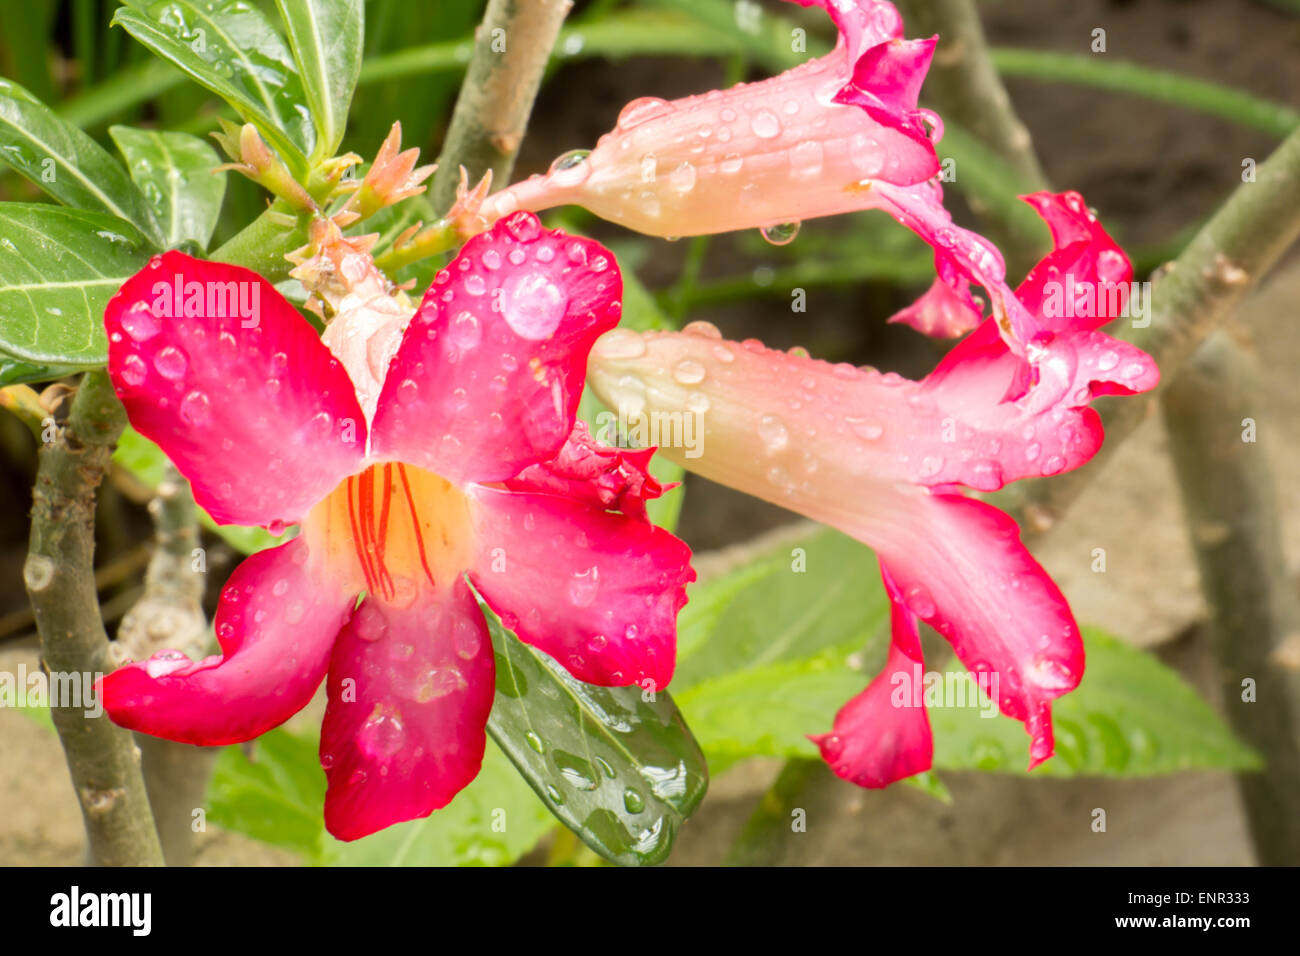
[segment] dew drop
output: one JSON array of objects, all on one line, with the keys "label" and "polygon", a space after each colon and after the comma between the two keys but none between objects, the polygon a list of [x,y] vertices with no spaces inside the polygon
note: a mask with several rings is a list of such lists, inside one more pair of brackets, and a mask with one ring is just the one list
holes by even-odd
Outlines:
[{"label": "dew drop", "polygon": [[672,373],[674,380],[681,384],[692,385],[702,382],[706,376],[706,370],[702,364],[692,359],[684,359],[675,365]]},{"label": "dew drop", "polygon": [[123,363],[121,375],[126,383],[133,386],[139,386],[146,380],[148,373],[147,365],[139,355],[128,355]]},{"label": "dew drop", "polygon": [[526,339],[537,341],[549,338],[558,326],[565,313],[568,303],[567,295],[542,273],[523,273],[510,276],[502,286],[501,311],[507,323],[515,333]]},{"label": "dew drop", "polygon": [[767,109],[762,109],[755,114],[751,121],[751,129],[754,135],[762,139],[770,139],[779,135],[782,128],[779,118],[774,113]]},{"label": "dew drop", "polygon": [[795,239],[800,229],[800,222],[794,221],[762,227],[760,232],[764,240],[773,245],[778,246],[787,245]]},{"label": "dew drop", "polygon": [[182,401],[180,408],[180,416],[185,423],[193,427],[201,427],[211,421],[211,409],[209,399],[203,392],[196,390],[188,393]]},{"label": "dew drop", "polygon": [[776,453],[788,445],[789,437],[788,430],[782,421],[774,416],[768,415],[762,417],[758,426],[758,435],[763,442],[766,450],[770,454]]},{"label": "dew drop", "polygon": [[175,381],[181,379],[185,374],[188,364],[187,358],[184,352],[175,346],[167,346],[160,350],[154,358],[154,366],[158,373],[167,379]]}]

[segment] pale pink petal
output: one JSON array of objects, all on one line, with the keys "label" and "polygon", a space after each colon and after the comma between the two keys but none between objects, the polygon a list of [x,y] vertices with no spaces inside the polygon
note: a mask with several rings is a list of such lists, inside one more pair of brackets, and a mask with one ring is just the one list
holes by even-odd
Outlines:
[{"label": "pale pink petal", "polygon": [[505,484],[511,490],[559,495],[607,510],[616,510],[630,516],[645,516],[645,501],[660,497],[666,489],[649,473],[648,466],[655,449],[627,449],[607,447],[593,437],[584,421],[577,420],[572,434],[553,459],[527,468]]},{"label": "pale pink petal", "polygon": [[436,276],[390,364],[372,426],[372,451],[376,457],[419,465],[454,481],[499,481],[511,478],[525,468],[554,457],[570,435],[585,377],[587,354],[596,338],[619,321],[623,281],[613,256],[593,241],[542,228],[534,215],[519,212],[468,242],[450,265]]},{"label": "pale pink petal", "polygon": [[894,583],[884,573],[885,585],[891,601],[892,639],[886,666],[870,683],[866,689],[843,706],[836,715],[832,733],[810,737],[837,776],[863,787],[880,788],[931,768],[933,756],[933,741],[923,696],[924,662],[916,617],[905,607]]},{"label": "pale pink petal", "polygon": [[368,597],[357,610],[336,643],[327,684],[329,697],[319,752],[329,782],[324,811],[327,830],[341,840],[354,840],[398,822],[424,817],[451,801],[478,773],[485,749],[485,729],[494,694],[494,659],[483,615],[463,578],[447,589],[423,589],[411,604],[401,607]]},{"label": "pale pink petal", "polygon": [[213,625],[223,653],[194,663],[177,651],[162,651],[146,661],[123,667],[101,679],[102,701],[107,712],[117,724],[143,733],[201,746],[216,746],[247,741],[281,724],[309,702],[324,677],[335,639],[351,614],[356,594],[338,586],[325,563],[311,554],[301,536],[281,546],[253,554],[235,569],[222,593]]},{"label": "pale pink petal", "polygon": [[242,268],[195,259],[175,251],[158,256],[126,283],[105,309],[109,372],[134,428],[159,445],[193,485],[196,501],[218,522],[251,525],[292,524],[359,465],[364,455],[366,427],[351,381],[308,323],[260,275]]},{"label": "pale pink petal", "polygon": [[601,685],[637,684],[661,689],[669,685],[675,662],[676,616],[686,602],[685,585],[695,578],[687,545],[669,533],[642,520],[611,513],[581,502],[550,495],[503,491],[477,487],[470,492],[479,551],[470,579],[501,619],[522,639],[548,653],[580,680]]},{"label": "pale pink petal", "polygon": [[868,180],[908,186],[928,181],[940,168],[933,141],[939,137],[926,129],[914,98],[929,61],[931,41],[901,41],[901,20],[891,4],[867,0],[833,4],[815,3],[833,14],[843,33],[833,52],[769,79],[668,102],[648,96],[626,104],[614,129],[602,136],[588,157],[555,164],[546,176],[533,177],[490,196],[479,211],[488,222],[519,209],[538,210],[575,203],[606,219],[647,234],[670,237],[766,227],[879,206],[876,195],[857,185]]}]

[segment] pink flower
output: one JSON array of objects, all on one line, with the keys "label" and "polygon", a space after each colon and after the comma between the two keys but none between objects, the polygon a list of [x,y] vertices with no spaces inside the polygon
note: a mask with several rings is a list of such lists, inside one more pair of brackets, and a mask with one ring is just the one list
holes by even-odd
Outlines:
[{"label": "pink flower", "polygon": [[985,307],[970,293],[971,282],[984,286],[1004,341],[1025,366],[1012,382],[1013,398],[1022,393],[1036,374],[1025,348],[1034,323],[1005,282],[1005,263],[997,249],[979,235],[954,225],[944,206],[935,145],[943,135],[940,118],[916,105],[937,39],[904,40],[901,16],[885,0],[790,0],[827,10],[840,30],[834,51],[773,78],[669,102],[650,97],[626,105],[614,130],[603,136],[590,154],[572,153],[558,159],[546,176],[535,176],[488,197],[475,211],[471,202],[460,213],[469,231],[519,209],[537,210],[577,203],[600,216],[642,233],[670,237],[760,228],[853,211],[881,208],[934,247],[937,279],[925,296],[893,318],[930,335],[957,336],[977,326]]},{"label": "pink flower", "polygon": [[[134,730],[202,746],[248,741],[301,710],[329,674],[320,755],[328,780],[325,822],[334,835],[349,840],[438,809],[474,778],[480,766],[494,690],[494,654],[472,586],[522,639],[548,652],[580,680],[607,685],[668,684],[675,660],[675,619],[693,575],[687,545],[644,519],[644,500],[661,492],[645,470],[647,456],[602,448],[574,423],[590,345],[620,318],[621,276],[611,256],[594,242],[544,230],[533,215],[520,212],[472,240],[434,282],[392,352],[385,335],[349,344],[349,329],[336,336],[343,364],[274,288],[252,272],[168,252],[128,281],[106,309],[110,373],[135,428],[158,443],[192,482],[196,499],[217,521],[278,528],[299,522],[302,533],[284,545],[252,555],[234,572],[221,597],[214,625],[223,653],[195,663],[172,651],[123,668],[103,679],[104,704],[115,721]],[[354,383],[377,369],[382,386],[365,412]],[[234,301],[257,303],[255,311],[228,307]]]},{"label": "pink flower", "polygon": [[563,204],[579,204],[603,217],[652,236],[679,236],[763,227],[875,206],[872,195],[856,185],[869,180],[908,186],[930,180],[940,167],[925,124],[939,125],[934,115],[917,108],[918,92],[936,40],[902,40],[902,21],[893,5],[879,0],[793,0],[803,5],[825,8],[839,27],[839,41],[831,53],[767,80],[669,102],[649,96],[626,104],[615,129],[602,137],[591,154],[566,154],[545,177],[534,177],[487,198],[479,213],[487,223],[518,209],[540,210]]},{"label": "pink flower", "polygon": [[892,605],[893,639],[888,665],[862,693],[839,711],[832,733],[814,738],[837,775],[865,786],[879,787],[930,767],[932,751],[928,719],[922,706],[894,706],[892,675],[907,674],[922,660],[916,622],[923,619],[948,639],[966,668],[993,684],[1001,712],[1024,722],[1031,738],[1030,768],[1053,754],[1050,702],[1078,685],[1085,664],[1078,629],[1063,595],[1020,542],[1017,526],[1005,513],[958,493],[961,485],[987,493],[1019,478],[1053,475],[1086,463],[1103,440],[1100,418],[1088,405],[1099,394],[1134,394],[1153,388],[1159,375],[1149,355],[1097,329],[1116,315],[1117,298],[1093,296],[1094,309],[1056,308],[1059,282],[1080,290],[1131,277],[1128,260],[1090,215],[1077,194],[1027,196],[1048,222],[1057,246],[1016,289],[1016,302],[1034,321],[1029,345],[1039,376],[1017,399],[1006,398],[1023,367],[990,319],[952,349],[932,374],[919,381],[770,350],[753,340],[740,345],[721,341],[712,326],[638,336],[622,329],[603,337],[591,354],[590,383],[606,403],[631,416],[641,410],[698,415],[699,458],[663,449],[691,470],[842,530],[876,550]]}]

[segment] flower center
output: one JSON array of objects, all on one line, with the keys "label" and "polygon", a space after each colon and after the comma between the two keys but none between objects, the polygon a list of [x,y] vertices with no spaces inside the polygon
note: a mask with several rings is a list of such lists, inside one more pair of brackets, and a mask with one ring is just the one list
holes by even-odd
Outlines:
[{"label": "flower center", "polygon": [[344,573],[351,584],[388,603],[401,607],[411,604],[422,587],[446,587],[469,566],[471,542],[468,504],[463,492],[437,474],[401,463],[376,464],[342,482],[313,509],[303,526],[313,552],[325,553],[336,572]]}]

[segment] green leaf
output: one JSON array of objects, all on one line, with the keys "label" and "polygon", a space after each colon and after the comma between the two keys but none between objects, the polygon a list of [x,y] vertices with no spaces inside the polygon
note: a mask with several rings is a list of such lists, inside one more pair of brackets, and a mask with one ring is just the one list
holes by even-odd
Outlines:
[{"label": "green leaf", "polygon": [[487,729],[551,812],[605,860],[624,865],[657,864],[667,858],[681,824],[695,810],[707,789],[707,764],[671,698],[661,690],[647,702],[640,687],[603,688],[579,682],[549,656],[520,642],[485,608],[496,653],[497,691]]},{"label": "green leaf", "polygon": [[508,866],[535,847],[542,837],[555,827],[555,820],[496,745],[489,741],[480,773],[450,804],[424,819],[398,824],[360,840],[344,844],[326,835],[324,861],[334,865],[375,866],[440,866],[457,865]]},{"label": "green leaf", "polygon": [[715,772],[739,760],[754,756],[819,757],[819,751],[806,734],[830,731],[836,711],[865,687],[868,679],[848,665],[845,654],[828,652],[808,659],[784,661],[721,675],[677,691],[676,700]]},{"label": "green leaf", "polygon": [[78,128],[57,115],[22,87],[8,80],[0,79],[0,160],[61,203],[72,207],[105,213],[131,223],[157,245],[161,244],[162,234],[157,221],[144,196],[117,161],[105,150]]},{"label": "green leaf", "polygon": [[205,250],[219,218],[226,185],[226,174],[212,172],[222,162],[214,150],[201,139],[184,133],[140,129],[123,126],[111,126],[109,133],[126,160],[131,176],[153,208],[162,227],[166,248],[174,248],[191,241]]},{"label": "green leaf", "polygon": [[313,159],[322,159],[332,154],[341,141],[347,125],[349,106],[360,73],[364,40],[364,6],[361,0],[276,0],[302,81],[317,133]]},{"label": "green leaf", "polygon": [[326,781],[318,760],[316,740],[277,728],[259,737],[255,744],[254,758],[250,760],[241,746],[225,747],[219,756],[207,794],[208,816],[213,823],[256,839],[300,853],[310,862],[318,860],[322,852],[325,834],[323,826],[323,805]]},{"label": "green leaf", "polygon": [[25,362],[0,352],[0,387],[25,383],[51,381],[79,371],[79,367],[70,367],[36,364]]},{"label": "green leaf", "polygon": [[[1079,688],[1052,703],[1057,755],[1034,770],[1032,776],[1074,776],[1134,777],[1197,769],[1248,770],[1260,767],[1258,755],[1237,740],[1208,704],[1172,670],[1154,657],[1098,630],[1082,629],[1088,662]],[[1001,716],[983,718],[978,707],[930,707],[928,711],[935,740],[935,767],[941,769],[971,769],[1024,774],[1028,759],[1028,740],[1021,723]]]},{"label": "green leaf", "polygon": [[136,40],[227,102],[245,121],[254,123],[297,176],[304,176],[315,139],[301,79],[283,40],[260,10],[241,0],[221,0],[201,5],[193,0],[174,0],[148,5],[137,0],[117,10],[112,23],[124,27]]},{"label": "green leaf", "polygon": [[556,823],[498,749],[489,742],[480,775],[447,806],[422,819],[399,824],[349,844],[335,840],[324,829],[322,811],[327,783],[318,758],[318,736],[277,729],[258,737],[251,761],[240,746],[225,748],[219,757],[208,792],[209,820],[224,828],[301,854],[308,863],[337,865],[392,866],[507,865],[531,849]]},{"label": "green leaf", "polygon": [[680,707],[715,770],[750,756],[817,757],[818,750],[804,735],[829,730],[838,709],[866,685],[868,678],[851,664],[850,657],[887,640],[888,605],[873,552],[857,542],[833,530],[798,525],[798,530],[767,537],[758,549],[731,551],[732,566],[688,586],[689,601],[678,618],[679,664],[672,686]]},{"label": "green leaf", "polygon": [[105,214],[42,204],[0,203],[0,349],[9,357],[32,364],[87,368],[105,364],[107,343],[102,322],[105,305],[127,278],[137,272],[147,260],[153,244],[127,222]]},{"label": "green leaf", "polygon": [[679,694],[705,680],[781,662],[808,662],[830,651],[847,656],[886,636],[889,611],[874,553],[856,541],[830,529],[796,525],[796,530],[765,539],[757,551],[742,546],[726,555],[734,562],[726,572],[707,575],[688,587],[689,602],[678,617],[678,666],[672,687]]}]

